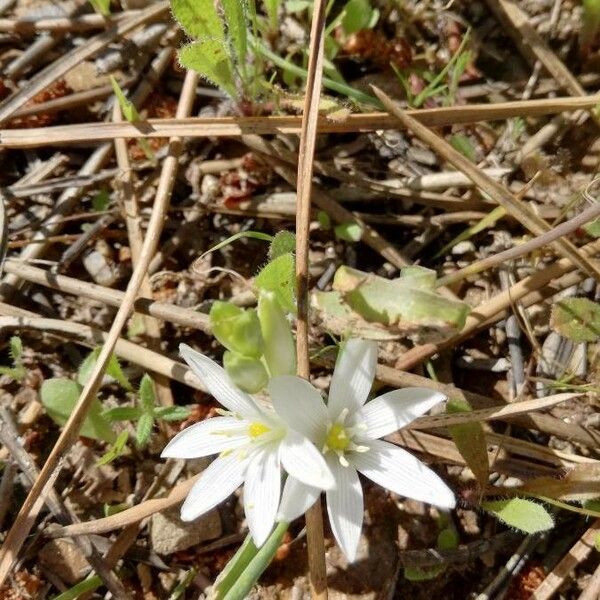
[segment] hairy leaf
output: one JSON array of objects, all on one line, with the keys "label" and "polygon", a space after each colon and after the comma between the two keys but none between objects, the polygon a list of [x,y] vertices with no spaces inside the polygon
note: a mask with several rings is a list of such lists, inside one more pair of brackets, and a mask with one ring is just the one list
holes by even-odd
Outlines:
[{"label": "hairy leaf", "polygon": [[136,431],[136,440],[137,444],[141,447],[145,445],[149,441],[154,423],[154,415],[147,413],[143,413],[140,417],[137,424]]},{"label": "hairy leaf", "polygon": [[123,454],[126,448],[126,444],[128,437],[128,431],[122,431],[117,437],[115,441],[111,446],[107,452],[97,461],[97,465],[100,466],[108,464]]},{"label": "hairy leaf", "polygon": [[551,529],[554,525],[553,517],[550,514],[543,506],[533,501],[521,498],[511,498],[513,499],[502,500],[486,501],[482,503],[482,507],[493,515],[505,524],[530,534],[539,532]]},{"label": "hairy leaf", "polygon": [[[131,391],[133,389],[129,381],[125,375],[116,356],[112,354],[106,367],[105,374],[113,379],[127,391]],[[98,347],[93,350],[86,358],[79,367],[77,380],[80,385],[85,386],[91,375],[100,354],[102,348]]]},{"label": "hairy leaf", "polygon": [[286,311],[294,314],[296,313],[295,298],[295,261],[294,257],[290,252],[279,256],[267,264],[259,273],[255,279],[255,286],[260,290],[273,292],[281,305]]},{"label": "hairy leaf", "polygon": [[140,406],[144,412],[152,414],[155,408],[156,400],[153,380],[148,374],[144,374],[140,383],[139,392],[139,402]]},{"label": "hairy leaf", "polygon": [[115,407],[105,410],[102,414],[109,422],[120,421],[135,421],[141,416],[142,410],[138,407],[126,406]]},{"label": "hairy leaf", "polygon": [[294,233],[286,230],[282,230],[275,235],[269,246],[269,259],[272,260],[286,253],[295,253],[296,237]]},{"label": "hairy leaf", "polygon": [[225,35],[222,21],[217,12],[214,0],[171,0],[171,7],[174,16],[186,33],[193,38],[200,39],[207,37],[213,38],[224,39]]},{"label": "hairy leaf", "polygon": [[245,0],[221,0],[222,5],[227,26],[227,32],[235,53],[238,64],[242,73],[244,74],[247,57],[247,48],[248,44],[247,40],[248,22],[247,8]]},{"label": "hairy leaf", "polygon": [[238,92],[235,83],[233,67],[227,48],[226,42],[221,39],[206,39],[183,46],[178,53],[181,64],[186,68],[193,70],[234,98],[238,97]]},{"label": "hairy leaf", "polygon": [[157,419],[167,421],[179,421],[187,419],[191,413],[191,409],[186,406],[164,406],[155,408],[154,414]]}]

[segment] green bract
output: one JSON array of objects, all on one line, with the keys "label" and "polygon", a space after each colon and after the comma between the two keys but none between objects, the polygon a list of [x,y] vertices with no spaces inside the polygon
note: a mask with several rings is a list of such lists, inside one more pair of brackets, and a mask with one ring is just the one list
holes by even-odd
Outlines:
[{"label": "green bract", "polygon": [[264,343],[264,357],[271,376],[296,373],[296,362],[295,345],[289,322],[277,300],[274,293],[268,292],[262,292],[259,297],[258,306],[258,312]]},{"label": "green bract", "polygon": [[236,385],[248,393],[257,393],[268,383],[268,375],[264,366],[261,360],[235,353],[236,352],[226,351],[223,357],[223,366]]},{"label": "green bract", "polygon": [[228,302],[217,301],[213,305],[210,312],[210,321],[213,332],[218,341],[229,350],[241,355],[258,359],[262,355],[263,347],[260,324],[255,309],[242,309]]}]

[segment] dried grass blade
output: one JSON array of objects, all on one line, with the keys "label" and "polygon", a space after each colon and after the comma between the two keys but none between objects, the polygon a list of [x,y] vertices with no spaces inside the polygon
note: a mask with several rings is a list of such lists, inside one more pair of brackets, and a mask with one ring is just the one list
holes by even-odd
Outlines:
[{"label": "dried grass blade", "polygon": [[[410,130],[420,139],[429,145],[442,157],[466,175],[478,186],[526,228],[537,236],[542,235],[550,230],[550,226],[541,218],[527,210],[505,187],[485,174],[473,163],[461,154],[445,141],[413,118],[409,116],[388,96],[376,87],[372,86],[375,93],[390,113],[398,117],[401,123]],[[566,239],[559,239],[552,243],[558,252],[595,279],[600,282],[600,269],[586,258],[580,254],[579,249]]]}]

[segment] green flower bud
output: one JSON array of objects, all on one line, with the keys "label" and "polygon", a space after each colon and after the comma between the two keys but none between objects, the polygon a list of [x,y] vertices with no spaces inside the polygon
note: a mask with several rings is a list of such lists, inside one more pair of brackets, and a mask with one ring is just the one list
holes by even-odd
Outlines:
[{"label": "green flower bud", "polygon": [[255,309],[244,310],[228,302],[217,301],[213,305],[210,312],[210,321],[213,332],[218,341],[230,351],[249,357],[257,359],[262,355],[263,343],[260,324]]},{"label": "green flower bud", "polygon": [[264,388],[268,381],[268,375],[264,366],[260,360],[241,355],[234,352],[226,351],[223,356],[223,363],[226,371],[236,385],[241,389],[249,393],[255,393]]}]

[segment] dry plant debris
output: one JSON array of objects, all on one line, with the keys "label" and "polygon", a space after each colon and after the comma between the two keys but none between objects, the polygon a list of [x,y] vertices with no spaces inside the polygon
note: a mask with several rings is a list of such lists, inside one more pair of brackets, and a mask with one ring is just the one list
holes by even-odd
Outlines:
[{"label": "dry plant debris", "polygon": [[[68,0],[0,0],[0,577],[0,599],[155,598],[257,598],[372,598],[582,599],[600,598],[600,409],[600,292],[599,123],[600,3],[596,0],[341,0],[336,2],[205,0]],[[261,550],[266,558],[236,579],[227,570],[231,559],[253,551],[246,539],[250,506],[238,490],[191,524],[180,519],[180,505],[212,463],[210,458],[166,459],[160,454],[177,433],[220,416],[219,399],[179,356],[181,343],[222,364],[234,383],[268,408],[272,377],[297,370],[327,397],[337,356],[350,336],[377,340],[375,398],[402,388],[425,388],[433,399],[428,414],[386,430],[386,441],[410,452],[452,491],[445,510],[390,491],[361,476],[364,525],[351,552],[339,548],[340,531],[315,509],[286,527],[278,525]],[[356,430],[335,418],[325,432],[329,452],[343,456],[358,439]],[[264,434],[264,423],[249,422],[255,439]]]}]

